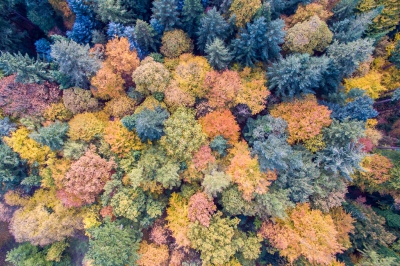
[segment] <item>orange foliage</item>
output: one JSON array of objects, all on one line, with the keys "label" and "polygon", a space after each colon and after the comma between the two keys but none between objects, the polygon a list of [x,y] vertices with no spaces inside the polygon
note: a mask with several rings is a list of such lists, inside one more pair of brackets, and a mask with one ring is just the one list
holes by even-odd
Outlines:
[{"label": "orange foliage", "polygon": [[169,85],[166,89],[164,93],[164,100],[165,104],[173,110],[177,109],[180,106],[188,107],[192,107],[195,103],[195,98],[180,88],[175,80],[172,80]]},{"label": "orange foliage", "polygon": [[145,240],[140,243],[140,247],[138,251],[138,254],[140,258],[136,263],[140,266],[152,266],[156,265],[161,266],[167,266],[168,264],[169,255],[168,246],[166,245],[160,245],[158,246],[154,244],[150,243],[150,244],[145,241]]},{"label": "orange foliage", "polygon": [[264,222],[260,231],[261,236],[268,239],[272,246],[279,249],[281,255],[287,257],[291,263],[302,255],[312,263],[327,265],[331,263],[335,260],[335,254],[344,251],[345,249],[338,239],[339,235],[334,222],[329,214],[324,214],[319,210],[310,210],[309,204],[299,204],[288,213],[289,217],[284,220],[277,219],[277,223],[268,222]]},{"label": "orange foliage", "polygon": [[350,216],[352,215],[347,213],[340,207],[336,207],[331,209],[330,214],[335,225],[338,233],[337,239],[340,244],[347,249],[351,247],[351,244],[349,234],[353,232],[355,228],[353,224],[356,221]]},{"label": "orange foliage", "polygon": [[233,182],[237,183],[239,189],[242,193],[243,198],[249,202],[253,197],[253,193],[262,194],[266,193],[268,191],[268,187],[271,183],[271,181],[276,180],[277,177],[275,172],[271,171],[267,173],[262,173],[259,168],[257,158],[252,158],[247,144],[244,140],[235,145],[231,152],[233,156],[230,165],[227,170],[227,173],[232,176]]},{"label": "orange foliage", "polygon": [[102,67],[91,80],[91,85],[92,83],[91,90],[95,97],[100,98],[106,100],[120,96],[124,94],[124,86],[125,82],[122,78],[120,74],[114,72],[113,68],[109,64],[103,63]]},{"label": "orange foliage", "polygon": [[127,115],[130,115],[134,113],[135,109],[136,102],[132,99],[125,95],[122,96],[117,98],[112,99],[111,101],[107,102],[105,107],[104,110],[107,114],[114,117],[121,118]]},{"label": "orange foliage", "polygon": [[124,157],[128,156],[131,150],[140,150],[143,148],[143,144],[135,133],[125,128],[119,120],[110,121],[109,122],[104,131],[104,138],[107,143],[111,146],[111,151],[115,153],[120,157]]},{"label": "orange foliage", "polygon": [[301,100],[295,100],[292,102],[286,102],[279,105],[272,110],[271,111],[271,115],[275,117],[281,117],[287,121],[289,134],[288,141],[291,144],[307,140],[316,136],[321,133],[321,129],[330,125],[332,121],[330,118],[331,111],[326,106],[318,105],[315,96],[311,95],[308,95]]},{"label": "orange foliage", "polygon": [[239,131],[240,129],[232,113],[228,110],[224,110],[222,111],[216,111],[209,113],[204,117],[202,117],[199,121],[202,126],[203,132],[211,139],[215,138],[216,136],[221,135],[232,143],[238,141],[240,135]]},{"label": "orange foliage", "polygon": [[216,71],[208,72],[206,75],[204,82],[204,86],[209,92],[207,95],[209,102],[210,106],[216,108],[221,108],[221,109],[233,107],[235,103],[235,99],[239,91],[241,91],[243,88],[240,77],[237,71],[226,70],[221,73]]},{"label": "orange foliage", "polygon": [[361,187],[364,187],[365,185],[374,186],[381,184],[387,181],[391,178],[390,171],[394,166],[390,160],[386,157],[378,154],[373,154],[373,155],[365,157],[361,163],[361,165],[366,171],[360,171],[359,177],[363,182],[365,184],[361,184]]},{"label": "orange foliage", "polygon": [[73,115],[71,111],[70,111],[65,107],[64,103],[60,102],[61,103],[54,103],[49,107],[46,110],[42,116],[48,120],[54,121],[56,120],[63,121],[67,121],[72,118]]},{"label": "orange foliage", "polygon": [[270,93],[265,85],[266,81],[264,73],[261,69],[252,69],[246,66],[243,71],[240,73],[241,81],[244,87],[239,91],[237,96],[235,100],[235,104],[246,104],[251,110],[253,115],[254,115],[260,112],[265,108],[266,100]]},{"label": "orange foliage", "polygon": [[130,46],[129,42],[127,38],[116,38],[109,41],[106,45],[106,50],[105,55],[106,53],[107,58],[106,62],[111,65],[116,72],[120,74],[126,74],[130,76],[134,70],[138,67],[140,63],[136,50],[132,51],[130,50]]}]

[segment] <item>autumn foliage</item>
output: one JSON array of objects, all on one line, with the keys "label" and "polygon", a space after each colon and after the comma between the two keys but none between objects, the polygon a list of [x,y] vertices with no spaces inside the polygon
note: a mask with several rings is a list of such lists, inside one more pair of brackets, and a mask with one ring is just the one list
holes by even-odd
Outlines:
[{"label": "autumn foliage", "polygon": [[204,117],[200,119],[200,123],[202,126],[204,133],[211,139],[212,139],[219,135],[223,136],[226,139],[233,143],[237,141],[239,137],[239,127],[232,113],[228,110],[224,110],[222,111],[215,111],[208,114]]},{"label": "autumn foliage", "polygon": [[291,144],[307,140],[316,136],[321,133],[321,129],[330,125],[331,123],[330,115],[331,111],[326,106],[318,105],[315,96],[309,95],[300,100],[295,100],[292,102],[283,103],[279,105],[271,111],[271,116],[278,117],[285,119],[288,124],[288,129],[289,133],[288,142]]},{"label": "autumn foliage", "polygon": [[207,227],[211,224],[210,223],[211,215],[216,211],[216,207],[213,202],[208,197],[205,193],[200,192],[195,194],[191,197],[189,201],[188,216],[191,222],[198,221],[203,225]]}]

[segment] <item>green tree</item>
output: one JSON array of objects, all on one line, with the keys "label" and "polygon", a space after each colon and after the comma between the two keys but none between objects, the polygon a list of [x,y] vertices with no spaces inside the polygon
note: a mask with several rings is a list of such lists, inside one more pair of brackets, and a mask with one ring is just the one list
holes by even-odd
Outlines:
[{"label": "green tree", "polygon": [[142,142],[146,142],[147,140],[154,141],[160,139],[164,134],[164,124],[165,120],[169,117],[168,111],[158,106],[153,110],[148,109],[146,108],[142,111],[136,115],[135,122],[135,128]]},{"label": "green tree", "polygon": [[121,0],[97,0],[96,3],[95,8],[95,12],[97,13],[100,20],[105,23],[113,22],[120,23],[128,23],[133,21],[133,17],[131,12],[128,12],[124,7]]},{"label": "green tree", "polygon": [[182,20],[183,28],[187,34],[191,37],[193,37],[194,33],[196,32],[199,25],[201,16],[203,13],[203,7],[200,0],[184,0],[184,5],[182,11]]},{"label": "green tree", "polygon": [[8,146],[2,143],[0,146],[0,185],[1,183],[0,191],[0,195],[7,191],[11,189],[15,189],[26,176],[27,178],[27,167],[25,161],[21,160],[20,156],[16,153]]},{"label": "green tree", "polygon": [[30,138],[31,138],[44,145],[50,146],[49,147],[53,150],[58,150],[62,149],[63,146],[67,136],[66,135],[69,129],[69,127],[68,123],[62,123],[58,121],[48,126],[39,128],[38,132],[34,132],[30,134]]},{"label": "green tree", "polygon": [[231,53],[230,53],[229,49],[225,47],[223,41],[218,38],[211,42],[206,44],[205,52],[207,55],[206,57],[208,61],[213,68],[217,70],[222,70],[227,68],[232,59]]},{"label": "green tree", "polygon": [[89,84],[89,79],[100,69],[101,63],[99,59],[95,55],[91,55],[89,51],[90,48],[89,45],[81,45],[72,40],[62,39],[55,42],[51,47],[51,56],[58,65],[60,73],[64,76],[69,79],[70,84],[79,87],[84,88],[88,88]]},{"label": "green tree", "polygon": [[95,265],[114,266],[136,265],[135,263],[138,258],[137,251],[139,248],[139,238],[136,232],[128,227],[124,227],[116,222],[111,222],[108,218],[102,226],[88,230],[90,234],[89,245],[89,249],[86,255],[88,259],[92,259]]},{"label": "green tree", "polygon": [[136,22],[135,29],[135,38],[139,46],[146,51],[155,51],[157,50],[156,43],[157,45],[156,38],[156,33],[150,24],[142,20],[138,19]]},{"label": "green tree", "polygon": [[179,13],[177,10],[175,1],[167,0],[155,0],[157,1],[153,1],[152,15],[152,19],[156,20],[163,26],[165,31],[168,31],[173,29],[179,27],[181,23],[179,17]]}]

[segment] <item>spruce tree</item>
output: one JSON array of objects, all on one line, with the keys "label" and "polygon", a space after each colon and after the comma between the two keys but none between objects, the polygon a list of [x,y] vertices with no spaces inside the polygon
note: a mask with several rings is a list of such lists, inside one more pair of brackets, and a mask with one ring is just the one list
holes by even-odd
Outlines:
[{"label": "spruce tree", "polygon": [[135,37],[136,41],[141,48],[142,50],[149,51],[155,51],[157,50],[156,43],[156,33],[152,26],[146,22],[142,20],[138,19],[136,22],[135,31]]},{"label": "spruce tree", "polygon": [[182,20],[183,28],[187,34],[191,37],[192,37],[197,29],[200,23],[200,18],[203,13],[203,7],[200,1],[201,0],[185,0],[182,12]]},{"label": "spruce tree", "polygon": [[215,8],[209,10],[205,16],[201,19],[200,23],[200,27],[197,33],[198,37],[197,43],[198,49],[202,52],[204,51],[207,43],[212,41],[217,38],[221,39],[223,41],[228,37],[229,33],[229,25],[221,15]]},{"label": "spruce tree", "polygon": [[133,16],[132,12],[128,12],[122,5],[121,0],[97,0],[95,7],[95,10],[100,20],[105,23],[108,23],[112,21],[115,22],[124,23],[128,23],[133,21]]},{"label": "spruce tree", "polygon": [[15,81],[23,83],[41,83],[46,80],[54,80],[49,70],[49,63],[44,62],[39,59],[30,58],[26,53],[24,57],[19,51],[18,54],[12,54],[8,52],[2,52],[0,56],[0,69],[2,69],[5,75],[17,74]]},{"label": "spruce tree", "polygon": [[164,26],[164,30],[167,31],[171,30],[180,26],[179,13],[177,10],[175,1],[167,0],[157,0],[153,2],[152,15],[152,19],[153,19],[157,20],[160,24]]},{"label": "spruce tree", "polygon": [[213,42],[206,45],[205,53],[207,54],[206,59],[207,57],[208,61],[213,68],[217,70],[222,70],[226,68],[229,64],[232,58],[229,49],[225,47],[224,43],[218,38],[216,38]]}]

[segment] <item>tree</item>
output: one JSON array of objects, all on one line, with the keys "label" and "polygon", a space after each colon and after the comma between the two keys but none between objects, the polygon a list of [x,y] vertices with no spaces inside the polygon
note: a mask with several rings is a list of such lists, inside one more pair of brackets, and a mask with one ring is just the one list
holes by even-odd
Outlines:
[{"label": "tree", "polygon": [[168,111],[157,106],[154,110],[150,110],[146,108],[135,116],[135,128],[142,142],[146,142],[148,140],[152,141],[159,140],[164,134],[164,123],[166,119],[168,119],[169,115]]},{"label": "tree", "polygon": [[392,51],[391,52],[391,56],[390,54],[389,60],[390,62],[396,65],[396,67],[400,69],[400,40],[398,40],[394,50]]},{"label": "tree", "polygon": [[104,130],[104,138],[106,142],[110,145],[110,150],[115,153],[121,157],[127,157],[132,150],[140,150],[143,148],[143,144],[135,133],[128,130],[122,124],[119,120],[113,120],[115,121],[110,121]]},{"label": "tree", "polygon": [[98,16],[102,22],[107,23],[111,21],[113,22],[122,23],[126,23],[133,22],[133,18],[131,13],[126,10],[122,4],[123,0],[98,0],[95,6],[95,10]]},{"label": "tree", "polygon": [[146,22],[142,20],[138,19],[136,22],[135,29],[135,38],[138,44],[143,50],[148,51],[155,51],[157,50],[156,43],[157,45],[156,33],[152,26],[150,25]]},{"label": "tree", "polygon": [[381,83],[382,75],[376,71],[369,71],[365,76],[361,77],[357,77],[348,79],[344,79],[344,84],[347,91],[349,91],[354,88],[358,88],[366,91],[366,94],[372,98],[372,99],[376,99],[380,97],[380,95],[384,93],[388,89],[381,85]]},{"label": "tree", "polygon": [[251,201],[255,194],[265,194],[268,190],[268,186],[277,178],[275,173],[271,171],[267,173],[263,173],[260,171],[260,167],[258,163],[257,158],[252,158],[246,142],[243,141],[236,144],[230,152],[234,156],[231,160],[230,164],[226,171],[226,173],[232,176],[232,181],[238,185],[238,188],[241,192],[244,199],[248,201]]},{"label": "tree", "polygon": [[210,174],[206,174],[203,179],[202,186],[204,187],[204,191],[208,196],[217,197],[217,193],[221,193],[225,189],[231,184],[232,178],[231,176],[223,172],[212,170]]},{"label": "tree", "polygon": [[198,56],[194,56],[190,54],[184,54],[179,57],[179,63],[176,67],[173,73],[174,78],[178,84],[180,89],[187,93],[193,98],[201,98],[206,96],[208,89],[204,81],[208,72],[211,71],[211,68],[207,61],[204,57]]},{"label": "tree", "polygon": [[[259,195],[259,194],[255,196],[255,204],[254,208],[257,216],[263,219],[271,219],[269,218],[277,219],[277,218],[281,219],[285,219],[287,216],[287,211],[295,207],[294,203],[289,199],[289,190],[279,189],[268,190],[268,193],[263,194]],[[245,203],[248,204],[248,202]]]},{"label": "tree", "polygon": [[179,13],[176,7],[175,1],[163,0],[155,0],[157,1],[153,1],[152,15],[152,19],[154,19],[158,21],[163,27],[165,31],[168,31],[180,26],[181,23],[179,19]]},{"label": "tree", "polygon": [[88,44],[91,41],[92,31],[97,25],[95,18],[95,14],[93,8],[94,6],[87,4],[82,0],[68,0],[68,4],[73,13],[76,15],[74,23],[71,31],[67,31],[67,36],[74,41],[78,43]]},{"label": "tree", "polygon": [[227,143],[229,142],[223,137],[224,136],[218,135],[211,141],[209,146],[212,150],[217,152],[220,156],[225,157],[227,154],[227,149],[231,146]]},{"label": "tree", "polygon": [[238,141],[239,137],[239,133],[240,129],[236,122],[232,114],[228,109],[223,111],[215,111],[208,114],[204,117],[202,117],[199,121],[203,129],[203,132],[211,139],[212,139],[218,136],[221,136],[228,140],[232,144]]},{"label": "tree", "polygon": [[304,99],[286,103],[282,103],[271,111],[271,115],[275,117],[281,117],[287,121],[289,134],[288,143],[291,144],[309,139],[316,136],[321,133],[322,128],[331,125],[330,110],[326,106],[318,105],[315,96],[307,95]]},{"label": "tree", "polygon": [[240,0],[233,0],[231,5],[229,9],[230,13],[236,17],[235,23],[238,28],[244,27],[246,23],[250,21],[262,4],[260,0],[252,0],[248,1]]},{"label": "tree", "polygon": [[333,34],[329,29],[327,24],[323,21],[316,15],[314,15],[308,20],[304,22],[298,23],[288,30],[286,37],[285,48],[290,51],[296,53],[306,53],[313,54],[314,50],[315,51],[323,52],[332,40]]},{"label": "tree", "polygon": [[62,149],[64,142],[66,138],[67,131],[69,130],[69,127],[67,123],[61,123],[57,121],[49,126],[45,127],[39,128],[38,132],[34,132],[29,135],[32,139],[44,145],[46,145],[50,147],[53,151]]},{"label": "tree", "polygon": [[219,38],[215,38],[213,42],[211,43],[207,43],[205,48],[205,52],[207,55],[206,57],[208,61],[213,68],[217,70],[222,70],[227,68],[232,59],[231,53],[230,53],[229,49],[225,47],[224,43]]},{"label": "tree", "polygon": [[45,110],[52,104],[58,102],[60,98],[60,90],[55,84],[46,82],[42,84],[37,84],[33,83],[27,84],[19,83],[15,82],[15,75],[5,77],[0,80],[0,107],[5,115],[10,115],[16,117],[22,117],[31,115],[36,116],[42,115]]},{"label": "tree", "polygon": [[169,31],[165,31],[163,36],[161,40],[162,44],[160,51],[162,54],[168,58],[176,58],[180,56],[181,54],[186,53],[191,53],[193,50],[193,46],[192,41],[186,33],[182,30],[174,29],[176,30]]},{"label": "tree", "polygon": [[306,5],[300,4],[296,11],[296,13],[290,17],[290,26],[294,26],[295,24],[303,22],[310,19],[312,16],[317,15],[322,21],[326,21],[334,14],[328,10],[326,10],[324,6],[322,4],[318,3],[311,3]]},{"label": "tree", "polygon": [[162,137],[160,143],[166,150],[168,155],[179,161],[184,161],[189,160],[193,157],[191,154],[199,149],[205,140],[205,136],[201,129],[201,125],[196,122],[193,111],[182,107],[180,107],[164,122],[164,128],[165,136]]},{"label": "tree", "polygon": [[16,130],[16,124],[12,123],[9,118],[10,117],[5,117],[4,119],[0,119],[0,137],[7,136],[12,132]]},{"label": "tree", "polygon": [[166,265],[168,262],[169,257],[169,253],[168,246],[166,245],[156,245],[152,243],[148,244],[145,240],[140,243],[140,247],[138,251],[139,259],[136,263],[140,266],[162,265]]},{"label": "tree", "polygon": [[100,136],[103,132],[105,125],[105,123],[97,118],[93,113],[89,113],[85,112],[86,113],[78,114],[73,118],[69,122],[69,127],[68,136],[73,140],[81,140],[89,142],[95,138]]},{"label": "tree", "polygon": [[198,222],[189,225],[188,237],[191,242],[191,247],[201,252],[200,256],[204,264],[222,264],[227,263],[230,259],[243,245],[243,240],[239,238],[235,234],[239,220],[238,218],[228,219],[230,218],[222,218],[222,213],[218,212],[211,218],[210,227],[204,227]]},{"label": "tree", "polygon": [[94,96],[101,99],[105,100],[109,100],[109,99],[118,97],[124,94],[125,92],[124,86],[125,82],[122,78],[120,74],[114,72],[113,68],[108,64],[103,64],[103,65],[93,78],[91,80],[91,90]]},{"label": "tree", "polygon": [[332,219],[329,214],[324,214],[318,210],[310,210],[309,204],[298,204],[294,209],[289,212],[289,217],[283,220],[278,219],[277,224],[268,223],[264,223],[259,233],[265,238],[267,238],[274,247],[279,249],[279,253],[288,258],[291,263],[302,255],[312,263],[329,264],[335,259],[335,254],[341,252],[345,249],[338,241],[338,232]]},{"label": "tree", "polygon": [[171,196],[169,200],[169,206],[167,209],[167,215],[166,219],[168,223],[167,225],[168,229],[172,231],[172,236],[174,237],[176,242],[179,247],[189,247],[190,243],[187,235],[189,228],[190,221],[188,217],[188,200],[184,198],[180,195],[174,192]]},{"label": "tree", "polygon": [[61,39],[56,41],[51,47],[51,56],[58,65],[59,67],[59,71],[68,78],[71,84],[78,87],[87,88],[89,84],[89,78],[95,74],[100,67],[100,62],[95,56],[91,56],[89,50],[90,48],[88,44],[84,46],[79,44],[72,40]]},{"label": "tree", "polygon": [[[303,94],[315,93],[315,90],[320,87],[324,87],[323,84],[330,75],[329,69],[332,61],[328,58],[324,56],[320,57],[312,57],[308,54],[292,54],[268,68],[267,74],[270,89],[275,92],[277,96],[283,97],[286,99],[293,99],[293,97],[297,97]],[[336,90],[335,81],[331,86]]]},{"label": "tree", "polygon": [[372,53],[373,49],[373,44],[372,40],[368,39],[360,39],[352,42],[344,43],[340,43],[335,41],[328,47],[326,52],[327,56],[332,59],[336,67],[339,71],[341,79],[350,76],[357,68],[360,64],[369,58]]},{"label": "tree", "polygon": [[15,212],[10,223],[10,231],[14,236],[17,242],[24,242],[29,241],[31,244],[36,245],[45,246],[55,242],[62,241],[68,237],[70,237],[78,231],[83,229],[82,223],[82,219],[77,210],[63,207],[60,201],[56,198],[54,190],[38,189],[31,198],[26,199],[22,207]]},{"label": "tree", "polygon": [[223,41],[227,38],[229,34],[229,30],[230,26],[229,25],[217,10],[215,7],[207,12],[205,16],[201,18],[199,30],[197,32],[198,37],[197,44],[199,50],[204,51],[207,43],[212,43],[217,37]]},{"label": "tree", "polygon": [[99,103],[97,99],[93,97],[92,93],[88,90],[84,90],[80,88],[71,88],[63,91],[63,102],[66,108],[72,112],[74,114],[97,111],[99,108]]},{"label": "tree", "polygon": [[208,93],[207,97],[209,101],[209,105],[214,108],[223,109],[235,106],[234,105],[236,96],[243,88],[238,72],[230,70],[226,70],[222,72],[213,71],[207,73],[204,82],[204,86],[209,93]]},{"label": "tree", "polygon": [[46,109],[43,115],[43,117],[47,120],[53,121],[55,122],[56,120],[64,122],[70,120],[73,116],[72,112],[68,110],[65,106],[63,102],[58,102],[60,103],[54,103],[49,107]]},{"label": "tree", "polygon": [[329,107],[332,111],[331,118],[343,121],[347,118],[353,120],[366,121],[369,119],[376,117],[378,113],[373,107],[374,100],[368,96],[361,96],[352,99],[348,102],[342,106],[338,104],[328,104]]},{"label": "tree", "polygon": [[44,250],[40,250],[40,248],[31,244],[27,242],[27,243],[22,244],[15,248],[7,252],[7,256],[5,261],[12,263],[13,263],[13,265],[25,266],[32,265],[37,265],[50,266],[54,263],[50,261],[46,261],[46,257],[45,252]]},{"label": "tree", "polygon": [[132,78],[136,85],[136,89],[137,91],[146,95],[155,93],[156,92],[164,92],[170,81],[170,74],[168,70],[164,66],[164,65],[155,61],[151,57],[147,57],[142,61],[140,66],[132,73]]},{"label": "tree", "polygon": [[1,185],[0,190],[0,194],[4,193],[11,189],[15,189],[26,176],[27,178],[27,166],[25,161],[21,160],[20,156],[17,153],[13,152],[11,148],[6,145],[2,143],[0,146],[0,181]]},{"label": "tree", "polygon": [[[133,266],[139,257],[137,253],[139,246],[139,238],[136,232],[128,227],[124,227],[116,222],[111,222],[108,218],[105,223],[100,227],[90,229],[89,249],[86,255],[86,259],[91,259],[95,264],[109,266],[122,266],[126,265]],[[114,252],[117,247],[118,252]]]},{"label": "tree", "polygon": [[45,81],[53,81],[54,79],[49,69],[49,63],[45,62],[40,59],[34,59],[29,57],[26,53],[24,57],[19,51],[17,54],[12,54],[8,52],[1,52],[0,59],[0,67],[5,75],[9,75],[16,74],[15,81],[23,83],[42,83]]},{"label": "tree", "polygon": [[182,11],[182,20],[183,28],[187,34],[191,37],[194,35],[198,28],[200,23],[200,19],[204,9],[202,5],[200,0],[185,0],[184,5]]},{"label": "tree", "polygon": [[96,197],[102,190],[105,184],[109,180],[112,171],[116,166],[113,160],[107,161],[96,154],[92,146],[86,153],[75,162],[71,164],[70,168],[66,174],[63,183],[63,190],[58,195],[66,206],[81,206],[85,204],[89,204],[94,202]]},{"label": "tree", "polygon": [[329,146],[339,146],[337,147],[345,146],[351,143],[357,143],[358,139],[364,136],[364,121],[357,121],[346,119],[342,122],[334,119],[329,127],[323,128],[322,130],[324,142]]},{"label": "tree", "polygon": [[195,194],[189,199],[188,214],[188,216],[191,222],[193,222],[197,221],[202,225],[208,227],[209,227],[212,214],[216,211],[216,206],[215,206],[213,201],[209,199],[207,195],[203,192],[199,192]]},{"label": "tree", "polygon": [[132,114],[136,109],[136,105],[137,103],[131,98],[126,95],[124,95],[113,99],[106,103],[106,105],[104,109],[103,109],[106,114],[112,117],[119,118],[121,118],[129,114]]}]

